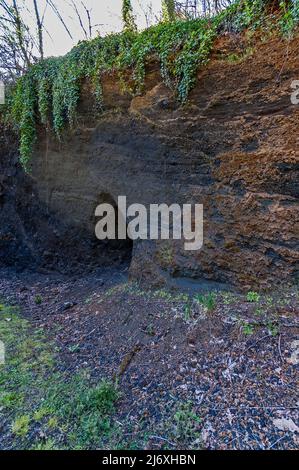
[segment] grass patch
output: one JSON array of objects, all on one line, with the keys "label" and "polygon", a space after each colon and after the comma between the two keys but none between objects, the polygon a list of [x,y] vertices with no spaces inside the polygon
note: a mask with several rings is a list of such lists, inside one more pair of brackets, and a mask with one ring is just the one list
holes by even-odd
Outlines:
[{"label": "grass patch", "polygon": [[23,437],[27,435],[29,431],[30,418],[26,415],[24,415],[15,419],[15,420],[12,425],[12,433],[16,435],[17,436],[21,436]]},{"label": "grass patch", "polygon": [[249,293],[248,291],[246,298],[247,302],[259,302],[260,298],[260,296],[257,292],[251,291]]},{"label": "grass patch", "polygon": [[163,428],[162,433],[168,438],[164,448],[191,449],[199,449],[202,447],[201,434],[202,421],[195,411],[194,405],[191,400],[187,401],[179,401],[175,403],[168,418],[163,421],[162,426]]},{"label": "grass patch", "polygon": [[253,47],[247,47],[246,50],[238,54],[236,53],[232,53],[225,57],[225,61],[231,64],[237,64],[241,63],[254,54],[255,50]]},{"label": "grass patch", "polygon": [[254,326],[251,324],[245,322],[242,326],[242,331],[245,336],[250,336],[254,334]]},{"label": "grass patch", "polygon": [[211,312],[211,311],[215,310],[216,306],[217,300],[216,294],[214,292],[210,292],[206,294],[199,294],[195,296],[195,301],[204,306],[207,310]]},{"label": "grass patch", "polygon": [[16,308],[6,306],[1,304],[0,313],[0,339],[5,344],[6,352],[6,363],[0,367],[0,410],[1,420],[4,424],[4,435],[8,438],[10,449],[36,449],[40,450],[61,449],[91,449],[102,448],[109,439],[113,439],[118,432],[113,423],[112,416],[115,409],[115,404],[119,397],[119,391],[114,384],[106,380],[101,380],[98,384],[90,381],[88,371],[83,371],[74,375],[70,376],[65,372],[57,371],[56,364],[56,348],[51,344],[40,330],[33,329],[29,322],[21,318]]}]

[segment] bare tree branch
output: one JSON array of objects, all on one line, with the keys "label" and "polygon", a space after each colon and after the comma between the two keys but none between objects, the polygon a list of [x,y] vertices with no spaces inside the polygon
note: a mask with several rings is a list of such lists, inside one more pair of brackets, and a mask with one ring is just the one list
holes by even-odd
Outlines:
[{"label": "bare tree branch", "polygon": [[30,61],[29,57],[28,52],[25,46],[24,29],[24,25],[21,18],[18,6],[16,0],[13,0],[14,20],[16,27],[16,33],[19,46],[23,54],[23,55],[28,67],[30,65]]},{"label": "bare tree branch", "polygon": [[92,30],[93,26],[92,28],[91,17],[91,10],[89,10],[86,6],[82,0],[81,3],[85,11],[87,16],[88,26],[89,34],[89,38],[93,37],[92,36]]}]

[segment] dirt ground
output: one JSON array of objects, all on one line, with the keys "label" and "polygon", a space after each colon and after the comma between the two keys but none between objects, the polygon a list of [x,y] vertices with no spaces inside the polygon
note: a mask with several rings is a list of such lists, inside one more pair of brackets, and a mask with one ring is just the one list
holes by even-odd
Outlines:
[{"label": "dirt ground", "polygon": [[[145,291],[127,279],[127,265],[116,268],[106,268],[86,276],[65,276],[4,269],[0,274],[0,297],[10,304],[20,306],[22,315],[36,328],[42,328],[47,337],[57,345],[57,368],[71,374],[82,369],[88,371],[91,379],[96,381],[103,377],[117,381],[121,394],[114,418],[122,429],[127,441],[135,441],[138,448],[156,449],[171,448],[242,449],[296,449],[299,442],[298,429],[298,333],[299,287],[282,288],[271,294],[219,292],[211,297],[207,293],[203,298],[187,292],[157,290]],[[170,421],[174,413],[181,418],[181,430]],[[195,414],[199,418],[196,426],[187,424]],[[1,447],[9,446],[10,439],[2,441]]]}]

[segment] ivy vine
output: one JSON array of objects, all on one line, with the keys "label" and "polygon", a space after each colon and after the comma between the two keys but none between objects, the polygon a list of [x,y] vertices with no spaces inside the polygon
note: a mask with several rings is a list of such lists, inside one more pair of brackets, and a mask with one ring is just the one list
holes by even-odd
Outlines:
[{"label": "ivy vine", "polygon": [[[143,88],[147,61],[153,57],[160,61],[161,75],[167,86],[173,89],[181,103],[185,103],[191,90],[195,84],[198,67],[208,63],[214,40],[218,34],[226,30],[234,30],[241,31],[249,27],[254,28],[259,27],[269,14],[266,7],[268,2],[264,0],[240,0],[212,19],[198,19],[190,21],[180,20],[158,24],[139,33],[133,28],[126,28],[123,32],[81,42],[62,58],[49,58],[31,67],[25,75],[17,81],[9,101],[8,116],[18,129],[20,134],[20,159],[25,169],[30,170],[30,158],[36,139],[37,122],[54,130],[59,139],[66,125],[74,126],[76,122],[76,113],[83,81],[88,79],[92,86],[96,110],[101,110],[103,106],[103,95],[101,81],[102,73],[118,72],[121,82],[126,83],[127,72],[131,69],[131,78],[129,82],[134,84],[129,90],[133,93],[141,93]],[[290,32],[299,21],[299,0],[287,1],[280,1],[280,23],[284,32]]]}]

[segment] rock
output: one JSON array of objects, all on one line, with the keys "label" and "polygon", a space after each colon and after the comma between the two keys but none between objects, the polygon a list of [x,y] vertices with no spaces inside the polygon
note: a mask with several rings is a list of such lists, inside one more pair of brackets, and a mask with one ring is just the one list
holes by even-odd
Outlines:
[{"label": "rock", "polygon": [[287,362],[293,365],[298,365],[299,363],[299,340],[296,340],[291,343],[291,351],[292,349],[291,357],[287,359]]},{"label": "rock", "polygon": [[72,308],[77,305],[77,302],[65,302],[62,307],[61,310],[64,311],[68,310]]},{"label": "rock", "polygon": [[293,420],[289,418],[288,419],[284,418],[273,419],[273,423],[279,430],[284,431],[289,431],[293,433],[295,433],[293,432],[299,433],[299,427],[295,424]]}]

